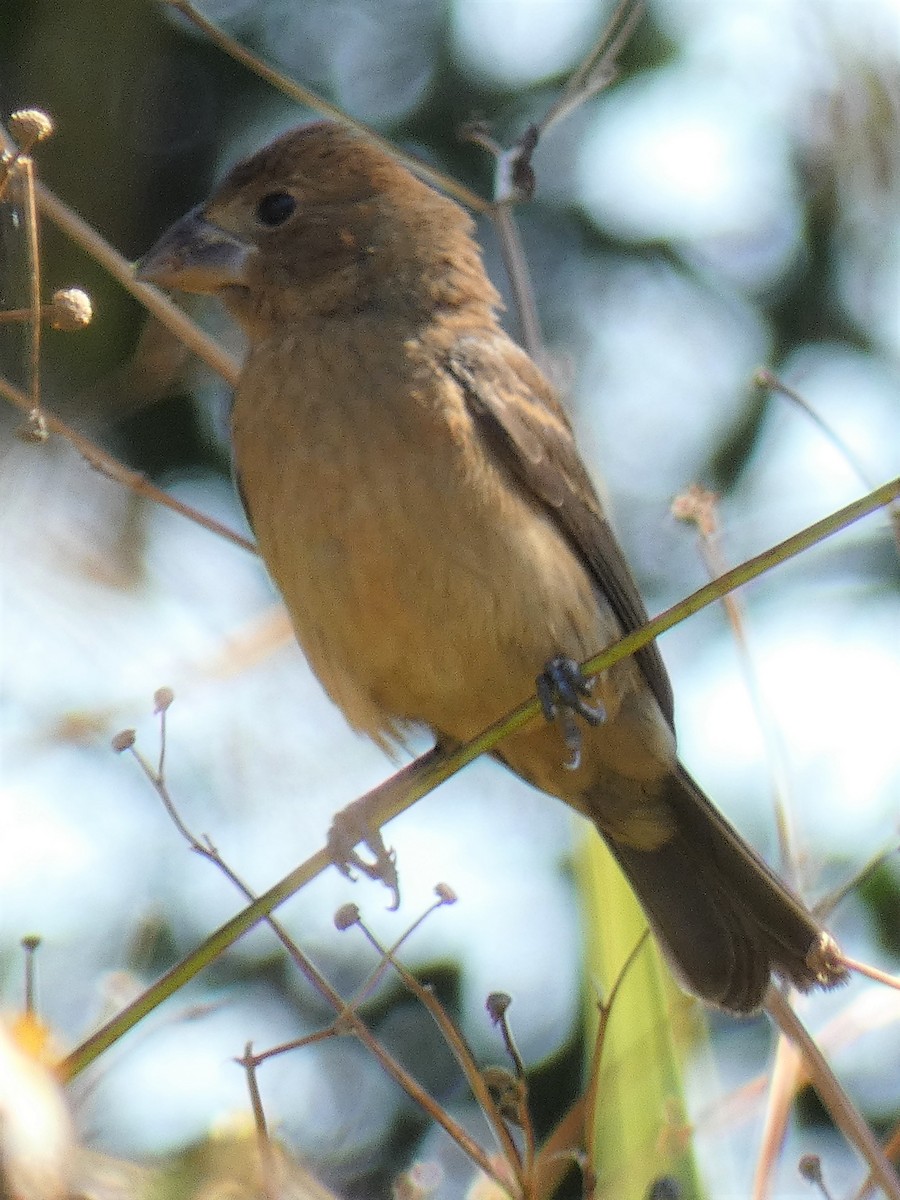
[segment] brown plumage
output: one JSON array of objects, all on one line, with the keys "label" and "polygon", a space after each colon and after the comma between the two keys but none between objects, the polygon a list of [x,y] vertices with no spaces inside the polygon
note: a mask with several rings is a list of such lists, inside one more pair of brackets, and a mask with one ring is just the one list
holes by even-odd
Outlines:
[{"label": "brown plumage", "polygon": [[[166,287],[217,294],[247,333],[249,348],[233,406],[232,426],[237,480],[265,561],[288,606],[299,641],[321,683],[354,727],[387,744],[413,721],[450,740],[466,740],[529,694],[549,659],[583,660],[646,619],[643,604],[581,460],[559,400],[534,364],[497,324],[498,297],[486,276],[467,215],[372,144],[332,124],[314,124],[285,135],[234,169],[210,200],[173,226],[142,261],[141,275]],[[677,761],[669,681],[655,644],[601,676],[592,695],[607,711],[602,724],[584,728],[580,766],[571,770],[558,728],[539,719],[502,743],[497,754],[513,771],[587,815],[603,835],[636,891],[667,956],[686,986],[710,1003],[742,1013],[759,1007],[773,970],[804,989],[841,980],[831,940],[708,801]]]}]

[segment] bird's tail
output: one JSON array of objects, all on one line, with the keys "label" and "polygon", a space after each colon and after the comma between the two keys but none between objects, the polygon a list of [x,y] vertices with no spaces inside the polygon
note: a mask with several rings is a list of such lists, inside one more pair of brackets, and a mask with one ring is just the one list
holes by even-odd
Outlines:
[{"label": "bird's tail", "polygon": [[831,987],[847,977],[834,943],[803,904],[778,879],[714,807],[681,766],[668,782],[665,798],[675,818],[676,834],[656,851],[639,851],[606,836],[606,841],[633,888],[671,965],[688,988],[711,1004],[739,1013],[749,1013],[761,1007],[772,972],[805,991],[815,985]]}]

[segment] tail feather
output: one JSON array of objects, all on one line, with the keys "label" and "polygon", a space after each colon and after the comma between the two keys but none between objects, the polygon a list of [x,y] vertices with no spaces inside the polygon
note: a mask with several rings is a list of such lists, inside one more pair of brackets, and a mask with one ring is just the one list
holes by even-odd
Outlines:
[{"label": "tail feather", "polygon": [[606,841],[636,893],[671,965],[689,989],[710,1003],[738,1013],[751,1013],[761,1006],[773,971],[804,991],[815,985],[830,987],[846,978],[846,970],[835,960],[832,941],[801,901],[787,889],[714,807],[682,767],[670,780],[665,798],[675,818],[676,834],[656,851],[639,851],[606,835]]}]

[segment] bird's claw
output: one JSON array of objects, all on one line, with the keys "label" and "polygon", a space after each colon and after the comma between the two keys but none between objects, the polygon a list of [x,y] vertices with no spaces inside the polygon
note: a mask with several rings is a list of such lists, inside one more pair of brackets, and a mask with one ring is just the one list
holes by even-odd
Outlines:
[{"label": "bird's claw", "polygon": [[557,657],[548,662],[544,671],[536,679],[536,690],[544,717],[550,723],[558,721],[570,755],[565,764],[568,769],[576,771],[581,761],[582,732],[575,718],[579,716],[594,727],[606,721],[606,710],[602,703],[590,704],[586,698],[592,694],[594,680],[583,677],[579,664],[573,660],[565,657]]},{"label": "bird's claw", "polygon": [[[355,879],[354,870],[371,879],[382,882],[392,893],[391,910],[397,910],[400,901],[398,876],[395,850],[386,846],[380,831],[369,822],[365,813],[351,804],[335,815],[327,837],[327,848],[332,861],[339,871],[351,880]],[[355,849],[362,843],[371,853],[371,860],[365,858]]]},{"label": "bird's claw", "polygon": [[549,661],[536,682],[538,696],[545,717],[550,723],[558,716],[560,709],[567,710],[582,717],[591,725],[601,725],[606,719],[606,710],[602,703],[590,704],[586,698],[592,694],[595,680],[584,677],[578,663],[567,657],[558,657]]}]

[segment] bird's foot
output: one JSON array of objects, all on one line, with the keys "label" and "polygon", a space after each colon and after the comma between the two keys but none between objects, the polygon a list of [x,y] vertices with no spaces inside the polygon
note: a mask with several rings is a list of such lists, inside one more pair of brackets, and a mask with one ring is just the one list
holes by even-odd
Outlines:
[{"label": "bird's foot", "polygon": [[[349,805],[335,815],[327,837],[327,848],[333,864],[349,879],[354,879],[354,870],[371,879],[380,881],[392,892],[392,901],[389,908],[395,911],[399,906],[399,882],[396,864],[396,851],[386,846],[380,831],[369,821],[364,803],[355,802]],[[371,860],[364,858],[355,848],[362,843],[371,853]]]},{"label": "bird's foot", "polygon": [[590,704],[586,698],[592,694],[594,680],[583,677],[579,664],[573,660],[565,657],[556,657],[547,663],[544,671],[536,679],[536,689],[544,717],[550,723],[558,721],[570,755],[564,766],[571,770],[577,770],[581,760],[582,733],[577,721],[579,716],[592,726],[602,724],[606,719],[606,710],[602,703]]}]

